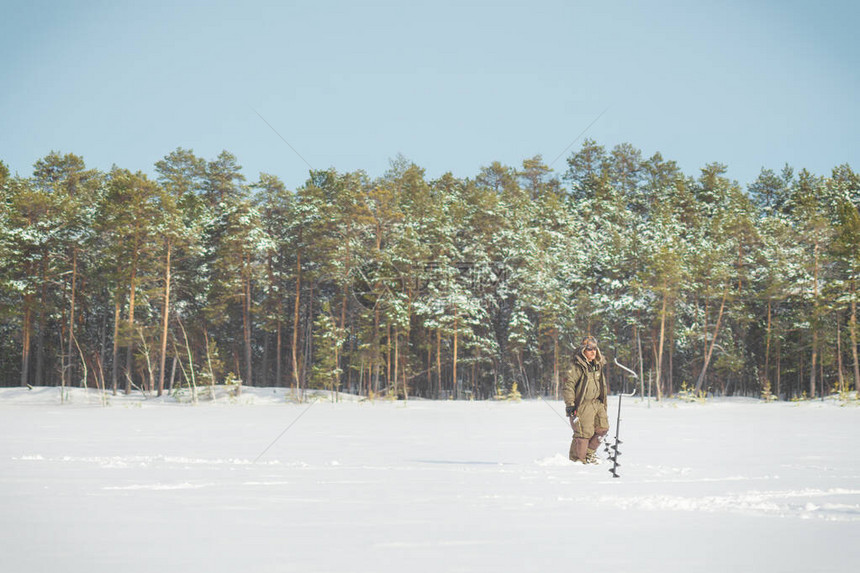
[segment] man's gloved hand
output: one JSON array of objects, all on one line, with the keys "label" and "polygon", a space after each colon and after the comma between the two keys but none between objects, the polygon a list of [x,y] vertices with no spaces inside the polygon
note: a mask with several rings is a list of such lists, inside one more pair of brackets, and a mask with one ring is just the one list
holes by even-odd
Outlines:
[{"label": "man's gloved hand", "polygon": [[571,417],[576,417],[576,410],[575,406],[566,406],[566,416]]}]

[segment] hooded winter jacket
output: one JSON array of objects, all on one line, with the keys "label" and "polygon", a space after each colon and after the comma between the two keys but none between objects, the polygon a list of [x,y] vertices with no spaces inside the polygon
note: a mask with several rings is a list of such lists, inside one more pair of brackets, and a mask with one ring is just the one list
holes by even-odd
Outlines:
[{"label": "hooded winter jacket", "polygon": [[605,405],[607,398],[607,388],[604,370],[605,360],[599,349],[593,362],[589,363],[580,349],[575,356],[572,364],[567,373],[563,388],[563,395],[566,406],[573,406],[578,411],[584,400],[597,400]]}]

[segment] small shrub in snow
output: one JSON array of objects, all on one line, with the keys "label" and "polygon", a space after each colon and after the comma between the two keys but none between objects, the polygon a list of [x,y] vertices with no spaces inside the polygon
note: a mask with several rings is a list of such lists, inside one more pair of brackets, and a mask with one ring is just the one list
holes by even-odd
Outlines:
[{"label": "small shrub in snow", "polygon": [[680,400],[691,403],[695,402],[703,404],[705,403],[706,393],[703,391],[696,392],[696,390],[688,385],[686,381],[685,381],[676,396]]},{"label": "small shrub in snow", "polygon": [[771,384],[769,380],[765,380],[763,384],[762,391],[762,399],[767,402],[772,402],[777,400],[777,396],[772,393],[772,389]]},{"label": "small shrub in snow", "polygon": [[498,400],[513,401],[520,401],[522,397],[520,392],[518,390],[518,386],[516,382],[514,382],[510,390],[507,394],[499,394],[494,398]]}]

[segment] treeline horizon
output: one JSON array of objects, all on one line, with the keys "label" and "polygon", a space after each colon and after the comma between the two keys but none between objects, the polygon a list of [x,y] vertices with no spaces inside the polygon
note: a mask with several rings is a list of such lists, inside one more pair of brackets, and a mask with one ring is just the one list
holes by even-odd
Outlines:
[{"label": "treeline horizon", "polygon": [[[767,168],[745,189],[725,176],[727,167],[713,162],[690,176],[657,153],[647,158],[629,143],[608,148],[586,139],[558,174],[536,155],[515,168],[495,162],[466,179],[447,174],[429,181],[421,167],[398,155],[382,177],[372,178],[362,171],[312,170],[303,186],[291,191],[275,176],[264,173],[248,182],[236,157],[225,151],[209,161],[179,147],[156,163],[154,177],[115,166],[108,172],[87,168],[82,156],[52,152],[34,164],[32,176],[13,176],[0,160],[0,386],[76,386],[152,394],[219,384],[326,389],[370,396],[481,399],[513,395],[557,397],[564,374],[583,336],[595,335],[605,355],[639,372],[641,390],[658,399],[680,393],[755,396],[780,399],[812,398],[859,388],[857,283],[860,278],[860,178],[847,163],[822,176],[787,166],[776,172]],[[621,389],[622,372],[610,367],[612,391]]]}]

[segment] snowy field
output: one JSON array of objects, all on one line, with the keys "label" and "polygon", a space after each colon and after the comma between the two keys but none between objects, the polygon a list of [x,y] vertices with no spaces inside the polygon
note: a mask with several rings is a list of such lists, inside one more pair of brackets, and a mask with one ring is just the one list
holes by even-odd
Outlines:
[{"label": "snowy field", "polygon": [[[620,478],[613,480],[607,466],[575,466],[566,461],[570,438],[560,402],[359,402],[289,404],[282,390],[246,388],[240,399],[222,397],[196,405],[131,396],[110,397],[106,408],[95,395],[76,390],[62,406],[57,388],[0,389],[0,572],[453,572],[460,571],[515,572],[569,571],[650,572],[845,572],[855,570],[860,557],[860,408],[835,401],[767,404],[743,399],[713,400],[705,404],[668,401],[660,404],[625,398],[622,409]],[[255,463],[255,459],[294,421],[294,425]],[[609,414],[614,426],[617,401],[612,397]]]}]

